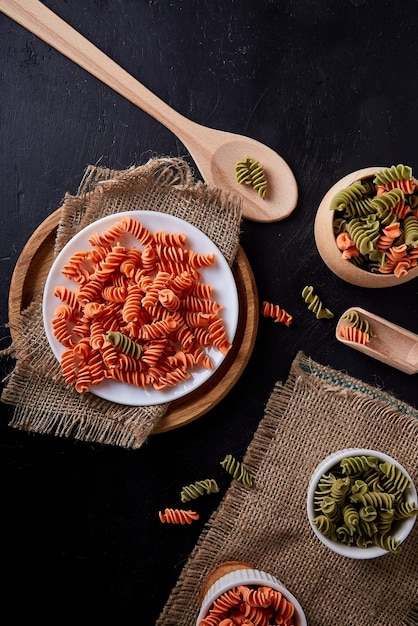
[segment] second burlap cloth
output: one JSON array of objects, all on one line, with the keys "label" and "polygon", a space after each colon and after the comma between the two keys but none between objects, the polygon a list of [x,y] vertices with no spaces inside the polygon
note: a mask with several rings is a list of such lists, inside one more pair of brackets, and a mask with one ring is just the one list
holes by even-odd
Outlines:
[{"label": "second burlap cloth", "polygon": [[[19,322],[19,332],[13,333],[14,320],[10,320],[11,334],[19,337],[6,352],[16,358],[16,365],[2,393],[2,401],[15,406],[14,415],[9,425],[22,430],[68,437],[137,449],[141,446],[168,409],[168,403],[143,407],[127,406],[103,400],[91,393],[79,394],[66,384],[61,374],[60,365],[50,349],[43,326],[42,307],[42,293],[22,312]],[[150,160],[146,165],[117,171],[92,166],[87,169],[76,195],[67,194],[61,209],[54,250],[55,257],[70,239],[86,226],[105,216],[133,210],[157,211],[175,216],[186,221],[204,232],[217,246],[231,267],[238,249],[242,211],[239,196],[216,189],[194,179],[190,168],[183,159],[162,158]]]},{"label": "second burlap cloth", "polygon": [[206,578],[217,566],[230,561],[242,561],[276,576],[300,602],[305,612],[309,626],[418,626],[418,521],[404,544],[401,554],[388,554],[372,560],[354,560],[337,555],[323,545],[311,530],[306,513],[306,500],[309,480],[318,463],[335,451],[352,447],[367,448],[386,453],[399,461],[418,485],[418,411],[389,394],[335,370],[317,363],[300,352],[294,360],[286,383],[277,382],[266,405],[265,413],[244,458],[244,464],[254,479],[253,489],[247,489],[240,482],[233,481],[218,508],[210,518],[193,551],[157,622],[157,626],[195,626],[199,610],[199,597]]}]

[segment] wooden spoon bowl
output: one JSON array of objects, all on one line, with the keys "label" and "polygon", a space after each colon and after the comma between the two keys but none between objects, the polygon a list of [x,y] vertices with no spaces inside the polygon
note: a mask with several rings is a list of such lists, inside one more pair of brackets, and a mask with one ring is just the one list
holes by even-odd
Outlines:
[{"label": "wooden spoon bowl", "polygon": [[362,287],[375,288],[392,287],[410,281],[418,276],[418,266],[409,270],[404,276],[397,277],[393,274],[376,274],[357,267],[349,260],[342,258],[341,253],[336,244],[333,228],[334,212],[330,207],[332,200],[336,193],[360,179],[371,177],[387,166],[370,167],[355,171],[345,176],[332,186],[323,198],[317,211],[314,227],[314,236],[319,253],[325,263],[332,272],[347,282]]},{"label": "wooden spoon bowl", "polygon": [[[348,309],[341,315],[337,323],[336,330],[336,337],[338,341],[369,356],[401,371],[408,374],[413,374],[418,373],[418,335],[377,315],[362,308],[355,306]],[[340,333],[341,327],[350,325],[346,317],[350,312],[357,312],[361,319],[368,323],[373,330],[373,335],[367,344],[363,344],[343,338]]]}]

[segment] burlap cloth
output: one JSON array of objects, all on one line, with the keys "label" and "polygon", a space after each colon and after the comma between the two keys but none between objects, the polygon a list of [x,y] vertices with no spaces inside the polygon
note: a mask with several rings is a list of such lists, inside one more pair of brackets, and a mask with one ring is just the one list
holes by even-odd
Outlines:
[{"label": "burlap cloth", "polygon": [[[44,330],[42,318],[42,294],[22,312],[22,337],[2,353],[15,357],[16,364],[2,393],[1,400],[16,407],[9,425],[18,429],[122,446],[128,448],[139,448],[168,409],[169,403],[148,407],[132,407],[103,400],[91,393],[79,394],[66,384],[61,374],[60,367],[49,346]],[[156,211],[173,215],[186,221],[203,231],[218,247],[231,267],[238,249],[242,210],[240,196],[219,190],[194,179],[190,167],[181,159],[160,158],[150,160],[146,165],[118,171],[92,166],[88,167],[76,195],[66,194],[61,210],[54,251],[55,257],[67,242],[83,228],[99,218],[124,211],[137,210]],[[13,320],[10,320],[10,327],[13,336]]]},{"label": "burlap cloth", "polygon": [[364,447],[387,453],[404,465],[417,486],[418,482],[417,451],[418,411],[390,395],[342,373],[318,364],[300,352],[294,360],[286,383],[277,382],[266,405],[264,415],[243,460],[254,479],[254,488],[250,490],[233,480],[217,509],[208,521],[157,622],[157,626],[195,626],[199,608],[199,597],[205,577],[218,565],[227,561],[244,561],[275,576],[297,597],[304,609],[309,626],[410,626],[418,624],[418,521],[404,544],[401,554],[388,554],[373,560],[352,560],[335,554],[321,544],[310,528],[306,512],[306,496],[310,477],[318,463],[332,452],[349,447]]}]

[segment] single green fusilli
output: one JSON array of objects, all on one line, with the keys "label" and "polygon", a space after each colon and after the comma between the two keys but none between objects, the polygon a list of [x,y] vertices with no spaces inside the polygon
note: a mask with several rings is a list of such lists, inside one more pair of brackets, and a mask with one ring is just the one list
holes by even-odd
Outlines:
[{"label": "single green fusilli", "polygon": [[336,540],[336,527],[334,523],[325,515],[319,515],[314,517],[312,521],[313,523],[323,535],[332,539]]},{"label": "single green fusilli", "polygon": [[352,494],[350,498],[352,502],[361,504],[364,506],[371,505],[377,508],[392,508],[394,505],[394,495],[384,492],[367,492],[363,494]]},{"label": "single green fusilli", "polygon": [[389,509],[385,510],[380,510],[376,520],[377,527],[379,533],[383,534],[387,534],[390,532],[394,518],[394,509]]},{"label": "single green fusilli", "polygon": [[343,317],[343,319],[349,321],[350,325],[367,334],[371,337],[377,337],[369,321],[364,318],[359,312],[354,309],[347,312]]},{"label": "single green fusilli", "polygon": [[111,331],[107,333],[106,338],[110,343],[121,350],[125,354],[134,358],[140,358],[143,350],[142,346],[131,339],[129,337],[118,331]]},{"label": "single green fusilli", "polygon": [[405,244],[415,249],[418,245],[418,219],[414,214],[410,214],[405,217],[404,222],[404,236]]},{"label": "single green fusilli", "polygon": [[400,503],[397,507],[394,514],[394,519],[405,519],[410,517],[418,512],[418,509],[416,503],[412,501],[406,501]]},{"label": "single green fusilli", "polygon": [[366,255],[371,253],[377,249],[377,243],[380,236],[380,225],[375,216],[371,215],[366,218],[361,218],[357,217],[350,220],[347,224],[347,230],[353,241],[355,246],[360,252],[362,254]]},{"label": "single green fusilli", "polygon": [[205,494],[215,493],[219,492],[219,487],[215,479],[204,479],[195,482],[184,487],[181,491],[181,500],[183,503],[199,497]]},{"label": "single green fusilli", "polygon": [[349,477],[345,478],[339,478],[332,484],[331,489],[331,496],[335,501],[338,506],[342,506],[346,498],[347,493],[349,492],[351,483]]},{"label": "single green fusilli", "polygon": [[248,157],[246,159],[238,161],[236,165],[236,177],[238,184],[245,184],[254,188],[258,193],[261,198],[264,198],[267,190],[267,181],[264,170],[258,161],[254,161]]},{"label": "single green fusilli", "polygon": [[339,518],[340,514],[340,508],[338,504],[334,498],[329,496],[326,496],[320,499],[320,509],[331,521],[335,521]]},{"label": "single green fusilli", "polygon": [[404,194],[402,190],[398,188],[394,188],[384,194],[378,195],[371,200],[372,206],[376,207],[379,215],[383,211],[389,209],[393,209],[400,203],[404,204],[405,200]]},{"label": "single green fusilli", "polygon": [[382,479],[382,484],[389,490],[396,492],[402,492],[410,486],[410,481],[404,474],[395,464],[388,462],[384,462],[379,465],[379,470],[383,473],[385,478]]},{"label": "single green fusilli", "polygon": [[374,468],[378,467],[378,462],[375,457],[363,455],[353,456],[347,457],[341,460],[340,465],[342,469],[343,474],[358,474],[364,472],[370,468]]},{"label": "single green fusilli", "polygon": [[249,473],[239,461],[234,458],[231,454],[227,454],[224,460],[220,464],[228,473],[232,475],[234,479],[242,483],[246,488],[251,488],[253,484],[252,478]]},{"label": "single green fusilli", "polygon": [[362,200],[366,191],[366,190],[361,181],[355,181],[353,184],[343,189],[336,193],[332,200],[330,205],[330,209],[336,211],[341,211],[345,210],[357,201]]},{"label": "single green fusilli", "polygon": [[347,206],[345,210],[345,214],[346,218],[357,217],[366,217],[376,212],[376,209],[373,204],[371,198],[365,197],[364,198],[354,201]]},{"label": "single green fusilli", "polygon": [[380,534],[376,533],[373,538],[375,545],[380,547],[392,553],[397,553],[401,552],[400,541],[396,540],[393,536],[386,534]]},{"label": "single green fusilli", "polygon": [[343,505],[341,510],[344,522],[347,527],[351,530],[351,534],[353,534],[356,528],[359,524],[360,517],[359,512],[353,504],[349,503]]},{"label": "single green fusilli", "polygon": [[404,180],[409,180],[412,176],[412,168],[409,166],[400,164],[398,165],[393,165],[389,168],[384,169],[377,173],[372,181],[377,185],[384,185],[395,181]]},{"label": "single green fusilli", "polygon": [[367,505],[365,506],[360,508],[359,511],[359,515],[360,519],[365,521],[366,522],[372,522],[376,519],[377,515],[377,511],[375,507],[372,505]]},{"label": "single green fusilli", "polygon": [[329,309],[324,307],[322,302],[319,297],[315,294],[312,286],[305,286],[302,291],[302,296],[308,305],[308,310],[313,311],[315,314],[317,319],[326,318],[324,319],[329,319],[334,317],[334,315]]}]

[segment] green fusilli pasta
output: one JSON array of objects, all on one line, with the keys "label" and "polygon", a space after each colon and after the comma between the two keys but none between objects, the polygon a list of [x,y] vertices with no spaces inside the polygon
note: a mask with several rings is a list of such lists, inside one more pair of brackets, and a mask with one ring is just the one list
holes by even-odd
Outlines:
[{"label": "green fusilli pasta", "polygon": [[400,541],[396,540],[393,536],[386,534],[380,534],[376,533],[374,536],[374,544],[392,553],[396,554],[401,552]]},{"label": "green fusilli pasta", "polygon": [[107,333],[106,338],[110,343],[121,350],[125,354],[134,358],[140,358],[143,349],[141,345],[135,342],[127,336],[122,333],[118,331],[111,331]]},{"label": "green fusilli pasta", "polygon": [[357,474],[362,473],[371,468],[375,468],[378,466],[378,462],[376,458],[371,456],[359,455],[361,456],[355,456],[347,457],[341,460],[340,465],[342,469],[343,474]]},{"label": "green fusilli pasta", "polygon": [[410,517],[418,512],[417,506],[415,502],[411,502],[405,501],[407,502],[401,502],[396,509],[394,513],[394,520],[401,519],[405,519]]},{"label": "green fusilli pasta", "polygon": [[350,498],[352,502],[361,504],[364,506],[371,505],[377,508],[392,508],[394,505],[394,495],[384,492],[367,492],[363,494],[352,494]]},{"label": "green fusilli pasta", "polygon": [[375,197],[371,201],[372,206],[376,208],[378,215],[382,212],[386,210],[394,209],[399,203],[404,203],[405,199],[404,194],[402,190],[398,188],[393,189]]},{"label": "green fusilli pasta", "polygon": [[366,505],[368,506],[361,507],[359,510],[359,515],[360,519],[365,521],[366,522],[371,522],[375,520],[377,516],[377,512],[376,508],[372,505]]},{"label": "green fusilli pasta", "polygon": [[384,169],[377,173],[373,180],[376,185],[383,185],[392,182],[402,180],[409,180],[412,176],[412,168],[406,165],[401,164],[397,165],[394,165],[389,168]]},{"label": "green fusilli pasta", "polygon": [[366,190],[361,181],[355,181],[353,184],[343,189],[336,193],[331,202],[330,209],[336,211],[341,211],[345,210],[357,201],[362,200],[366,191]]},{"label": "green fusilli pasta", "polygon": [[387,534],[390,532],[394,518],[394,509],[386,509],[388,510],[381,509],[377,518],[376,523],[377,525],[378,533],[383,534]]},{"label": "green fusilli pasta", "polygon": [[341,510],[343,519],[346,525],[351,532],[352,535],[359,524],[360,519],[359,512],[353,504],[348,503],[343,505]]},{"label": "green fusilli pasta", "polygon": [[334,523],[325,515],[317,515],[313,520],[314,524],[323,535],[332,539],[336,540],[336,527]]},{"label": "green fusilli pasta", "polygon": [[354,309],[350,310],[352,311],[348,311],[344,316],[343,314],[343,319],[350,323],[354,328],[358,328],[363,333],[367,333],[371,337],[376,337],[376,334],[373,329],[369,321],[364,318],[359,312]]},{"label": "green fusilli pasta", "polygon": [[315,488],[313,498],[314,514],[312,523],[323,535],[345,545],[366,548],[377,545],[388,551],[396,553],[400,551],[400,544],[394,537],[397,522],[416,515],[418,511],[417,503],[407,499],[407,491],[410,486],[409,478],[393,462],[381,461],[375,456],[360,455],[346,457],[333,467],[329,473],[321,476]]},{"label": "green fusilli pasta", "polygon": [[253,187],[258,193],[261,198],[264,198],[267,190],[267,181],[264,170],[258,161],[254,161],[248,157],[246,159],[238,161],[236,165],[236,177],[238,184],[244,184]]},{"label": "green fusilli pasta", "polygon": [[412,167],[400,164],[380,171],[375,175],[358,180],[337,192],[330,202],[330,209],[334,212],[333,229],[336,245],[344,259],[358,268],[374,274],[393,274],[397,277],[403,276],[412,268],[416,267],[418,242],[418,183],[412,176]]},{"label": "green fusilli pasta", "polygon": [[404,234],[405,244],[415,249],[418,245],[418,220],[416,216],[412,214],[405,216],[404,223]]},{"label": "green fusilli pasta", "polygon": [[392,463],[388,462],[384,462],[379,465],[379,470],[383,473],[385,478],[382,479],[382,484],[386,487],[388,491],[392,492],[402,492],[410,486],[410,481],[397,466]]},{"label": "green fusilli pasta", "polygon": [[315,314],[317,319],[326,318],[324,319],[329,319],[334,317],[334,315],[329,309],[324,307],[322,302],[319,297],[315,294],[312,286],[305,286],[302,291],[302,296],[308,305],[308,310],[313,311]]},{"label": "green fusilli pasta", "polygon": [[374,215],[371,215],[366,218],[357,217],[350,220],[347,224],[346,228],[353,241],[355,246],[360,252],[360,253],[365,255],[377,250],[377,244],[380,234],[380,227],[379,222]]},{"label": "green fusilli pasta", "polygon": [[340,514],[340,509],[337,502],[334,498],[329,496],[326,496],[321,498],[319,505],[321,510],[326,516],[326,517],[332,521],[336,521]]},{"label": "green fusilli pasta", "polygon": [[231,454],[227,454],[224,460],[220,464],[228,473],[232,475],[234,479],[242,483],[246,488],[251,488],[253,484],[252,478],[249,473],[239,461],[234,458]]},{"label": "green fusilli pasta", "polygon": [[181,500],[183,503],[199,497],[205,494],[215,493],[219,492],[219,487],[215,479],[204,479],[195,482],[184,487],[181,491]]}]

